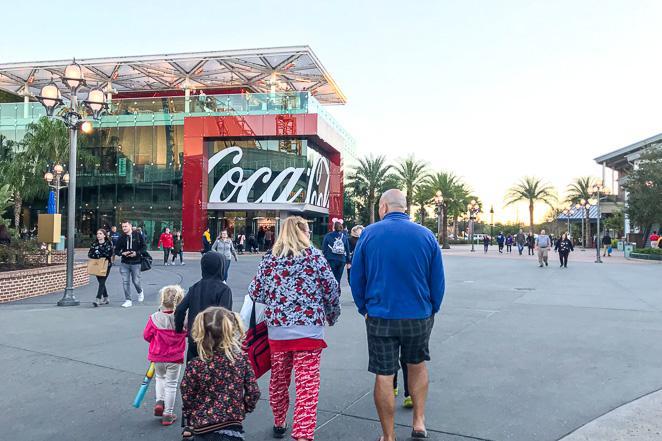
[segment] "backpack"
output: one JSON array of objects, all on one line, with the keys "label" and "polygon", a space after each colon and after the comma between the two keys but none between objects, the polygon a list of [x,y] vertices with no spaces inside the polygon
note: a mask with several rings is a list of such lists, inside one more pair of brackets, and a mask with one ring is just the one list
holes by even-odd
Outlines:
[{"label": "backpack", "polygon": [[344,255],[345,253],[345,248],[342,235],[340,235],[334,239],[333,245],[329,245],[330,249],[333,254]]}]

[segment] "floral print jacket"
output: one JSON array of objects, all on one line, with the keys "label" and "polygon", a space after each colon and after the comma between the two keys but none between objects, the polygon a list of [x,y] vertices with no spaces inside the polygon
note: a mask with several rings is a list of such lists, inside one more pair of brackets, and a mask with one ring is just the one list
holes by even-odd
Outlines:
[{"label": "floral print jacket", "polygon": [[234,362],[230,361],[223,353],[215,353],[208,362],[196,357],[187,364],[180,387],[182,396],[184,421],[192,428],[194,434],[201,434],[228,428],[240,428],[246,413],[254,410],[260,396],[260,391],[256,381],[254,371],[249,362],[245,353],[241,352],[235,356]]},{"label": "floral print jacket", "polygon": [[334,325],[340,314],[340,289],[327,261],[320,251],[310,246],[299,255],[288,257],[277,257],[269,252],[263,257],[256,274],[247,291],[253,300],[266,305],[265,314],[267,325],[273,327],[303,325],[324,326],[325,321],[330,325]]},{"label": "floral print jacket", "polygon": [[100,244],[96,239],[92,244],[88,252],[88,257],[92,259],[96,259],[105,258],[110,261],[113,254],[112,244],[109,240],[105,240],[103,244]]}]

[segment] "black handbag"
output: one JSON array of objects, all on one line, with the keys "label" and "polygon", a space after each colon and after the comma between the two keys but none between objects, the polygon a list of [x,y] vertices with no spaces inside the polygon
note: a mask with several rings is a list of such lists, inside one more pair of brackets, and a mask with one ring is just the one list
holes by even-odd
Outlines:
[{"label": "black handbag", "polygon": [[141,272],[147,271],[151,269],[152,265],[153,257],[146,251],[142,253],[141,258]]}]

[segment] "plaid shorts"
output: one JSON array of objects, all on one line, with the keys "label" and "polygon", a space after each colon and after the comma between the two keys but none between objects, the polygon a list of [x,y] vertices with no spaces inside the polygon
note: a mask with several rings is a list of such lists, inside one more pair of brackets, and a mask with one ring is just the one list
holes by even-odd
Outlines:
[{"label": "plaid shorts", "polygon": [[393,375],[397,373],[401,363],[416,364],[430,360],[429,347],[429,341],[434,322],[434,315],[426,319],[385,319],[368,317],[366,322],[369,357],[369,372],[380,375]]}]

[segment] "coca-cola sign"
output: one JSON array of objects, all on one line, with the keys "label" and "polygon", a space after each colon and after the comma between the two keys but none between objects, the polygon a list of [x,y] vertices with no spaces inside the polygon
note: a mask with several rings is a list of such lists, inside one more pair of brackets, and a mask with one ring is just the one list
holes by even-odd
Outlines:
[{"label": "coca-cola sign", "polygon": [[[280,171],[274,172],[270,167],[261,167],[249,172],[240,166],[244,151],[239,147],[234,146],[223,149],[209,158],[208,163],[208,173],[212,176],[215,168],[221,164],[226,165],[228,169],[214,184],[208,200],[210,204],[220,203],[227,204],[307,204],[328,209],[329,204],[330,174],[330,167],[329,160],[320,155],[316,155],[313,161],[303,168],[287,167]],[[259,191],[255,192],[258,187]]]}]

